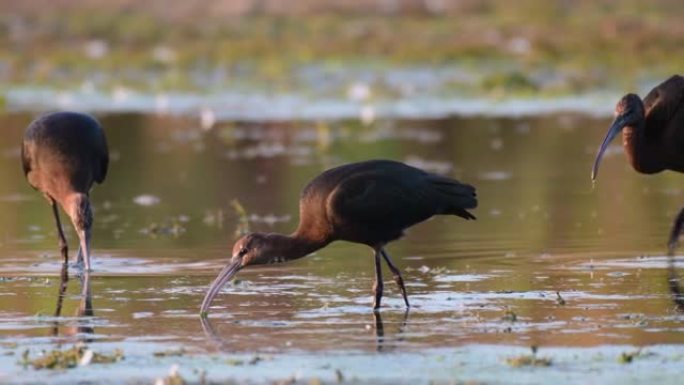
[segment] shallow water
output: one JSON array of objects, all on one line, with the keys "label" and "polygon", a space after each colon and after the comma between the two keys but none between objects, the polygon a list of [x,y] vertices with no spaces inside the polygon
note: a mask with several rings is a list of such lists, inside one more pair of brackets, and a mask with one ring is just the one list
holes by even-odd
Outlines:
[{"label": "shallow water", "polygon": [[[595,188],[589,180],[590,166],[609,121],[571,114],[519,119],[459,119],[395,121],[383,120],[366,127],[353,121],[270,123],[221,122],[204,131],[198,119],[150,115],[100,115],[107,132],[112,160],[107,182],[95,188],[94,273],[91,278],[93,317],[78,317],[80,285],[73,268],[60,317],[54,317],[58,299],[60,260],[49,205],[24,182],[19,159],[21,135],[31,115],[13,114],[0,117],[5,134],[0,139],[0,338],[0,379],[19,383],[43,380],[51,374],[15,364],[26,348],[32,355],[85,340],[95,352],[121,348],[127,358],[119,364],[85,366],[61,373],[56,381],[94,380],[142,382],[165,376],[172,363],[181,363],[181,374],[198,382],[203,369],[210,380],[232,379],[265,382],[285,379],[337,381],[336,369],[342,370],[344,381],[402,383],[467,379],[489,383],[531,383],[535,379],[559,383],[646,381],[679,379],[684,351],[684,316],[677,312],[668,287],[668,261],[664,254],[669,224],[684,200],[680,176],[670,173],[642,177],[628,168],[618,145],[606,155]],[[406,314],[399,292],[386,272],[384,307],[379,317],[371,312],[372,256],[367,247],[338,242],[306,258],[289,264],[244,270],[216,299],[207,324],[200,322],[197,312],[207,286],[227,260],[241,217],[230,204],[236,198],[245,209],[251,230],[288,232],[296,228],[298,191],[311,177],[336,164],[379,157],[401,160],[432,171],[452,175],[477,187],[480,206],[473,212],[479,220],[467,222],[455,217],[438,217],[411,229],[405,238],[387,249],[403,271],[413,309]],[[511,368],[504,359],[529,352],[529,346],[540,346],[540,355],[554,358],[550,368]],[[627,369],[617,361],[621,352],[647,350]],[[184,346],[183,357],[155,357],[152,353]],[[66,233],[73,243],[75,235],[69,226]],[[684,257],[674,260],[681,271]],[[582,377],[588,366],[592,377]],[[249,366],[255,354],[262,358]]]}]

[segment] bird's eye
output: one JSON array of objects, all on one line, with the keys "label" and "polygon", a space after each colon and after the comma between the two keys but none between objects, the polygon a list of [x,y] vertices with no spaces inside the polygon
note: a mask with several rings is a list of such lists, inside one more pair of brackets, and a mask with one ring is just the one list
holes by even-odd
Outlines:
[{"label": "bird's eye", "polygon": [[240,256],[244,256],[248,252],[247,248],[244,247],[240,249],[239,254]]}]

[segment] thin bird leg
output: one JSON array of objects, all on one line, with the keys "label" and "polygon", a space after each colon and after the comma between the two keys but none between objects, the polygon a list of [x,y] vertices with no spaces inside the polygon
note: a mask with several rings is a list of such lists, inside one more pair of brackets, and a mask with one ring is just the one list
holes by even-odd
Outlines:
[{"label": "thin bird leg", "polygon": [[376,279],[374,285],[373,284],[374,300],[373,308],[375,312],[380,308],[383,291],[383,285],[381,265],[381,249],[377,249],[375,253],[375,267]]},{"label": "thin bird leg", "polygon": [[68,246],[63,230],[60,219],[57,205],[54,199],[51,198],[50,201],[55,219],[58,233],[60,251],[63,258],[63,263],[66,264],[68,263]]},{"label": "thin bird leg", "polygon": [[410,307],[404,283],[403,278],[400,271],[392,261],[387,253],[381,248],[381,253],[393,274],[394,279],[400,288],[407,308]]},{"label": "thin bird leg", "polygon": [[684,224],[684,208],[682,208],[679,213],[676,217],[672,227],[668,243],[668,255],[672,256],[675,252],[676,248],[678,244],[679,235],[681,234],[682,228]]}]

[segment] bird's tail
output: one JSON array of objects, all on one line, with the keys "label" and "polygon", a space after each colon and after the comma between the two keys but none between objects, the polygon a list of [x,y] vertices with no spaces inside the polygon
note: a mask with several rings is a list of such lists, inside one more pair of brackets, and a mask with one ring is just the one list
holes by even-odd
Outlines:
[{"label": "bird's tail", "polygon": [[435,188],[446,200],[446,207],[443,214],[451,214],[459,216],[465,219],[475,219],[477,218],[465,209],[473,209],[477,207],[476,189],[470,185],[461,183],[453,179],[435,175],[431,175],[430,180]]}]

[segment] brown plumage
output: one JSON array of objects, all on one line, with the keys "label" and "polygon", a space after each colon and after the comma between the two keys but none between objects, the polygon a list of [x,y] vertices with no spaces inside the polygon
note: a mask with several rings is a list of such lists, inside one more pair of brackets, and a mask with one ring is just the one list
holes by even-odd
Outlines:
[{"label": "brown plumage", "polygon": [[476,218],[465,209],[475,208],[477,204],[474,187],[449,178],[426,172],[399,162],[384,160],[373,160],[349,164],[328,170],[312,180],[303,190],[300,199],[300,220],[298,228],[292,235],[254,233],[244,236],[235,243],[231,261],[219,274],[208,290],[201,307],[201,314],[205,314],[211,302],[223,285],[245,266],[284,262],[303,257],[337,240],[341,240],[368,245],[375,250],[375,262],[374,309],[379,308],[383,289],[381,273],[381,258],[385,260],[402,292],[407,308],[409,304],[401,273],[384,250],[386,244],[401,237],[405,229],[436,215],[456,215],[468,220]]},{"label": "brown plumage", "polygon": [[106,177],[108,165],[108,150],[105,135],[99,123],[89,115],[72,112],[57,112],[43,115],[31,122],[25,133],[22,149],[22,163],[27,180],[31,186],[43,193],[52,207],[59,237],[59,243],[64,263],[68,263],[68,249],[60,221],[57,203],[61,206],[70,218],[79,237],[80,245],[78,256],[79,264],[85,263],[86,272],[90,270],[90,242],[93,217],[89,199],[89,191],[95,182],[102,183]]},{"label": "brown plumage", "polygon": [[[592,180],[596,179],[599,165],[604,151],[615,136],[622,132],[623,140],[623,146],[629,162],[634,169],[640,173],[651,174],[666,170],[684,172],[684,76],[674,75],[650,91],[643,101],[635,94],[627,94],[617,103],[615,111],[615,119],[599,149],[592,172]],[[684,208],[674,221],[668,244],[670,253],[674,252],[684,219]]]}]

